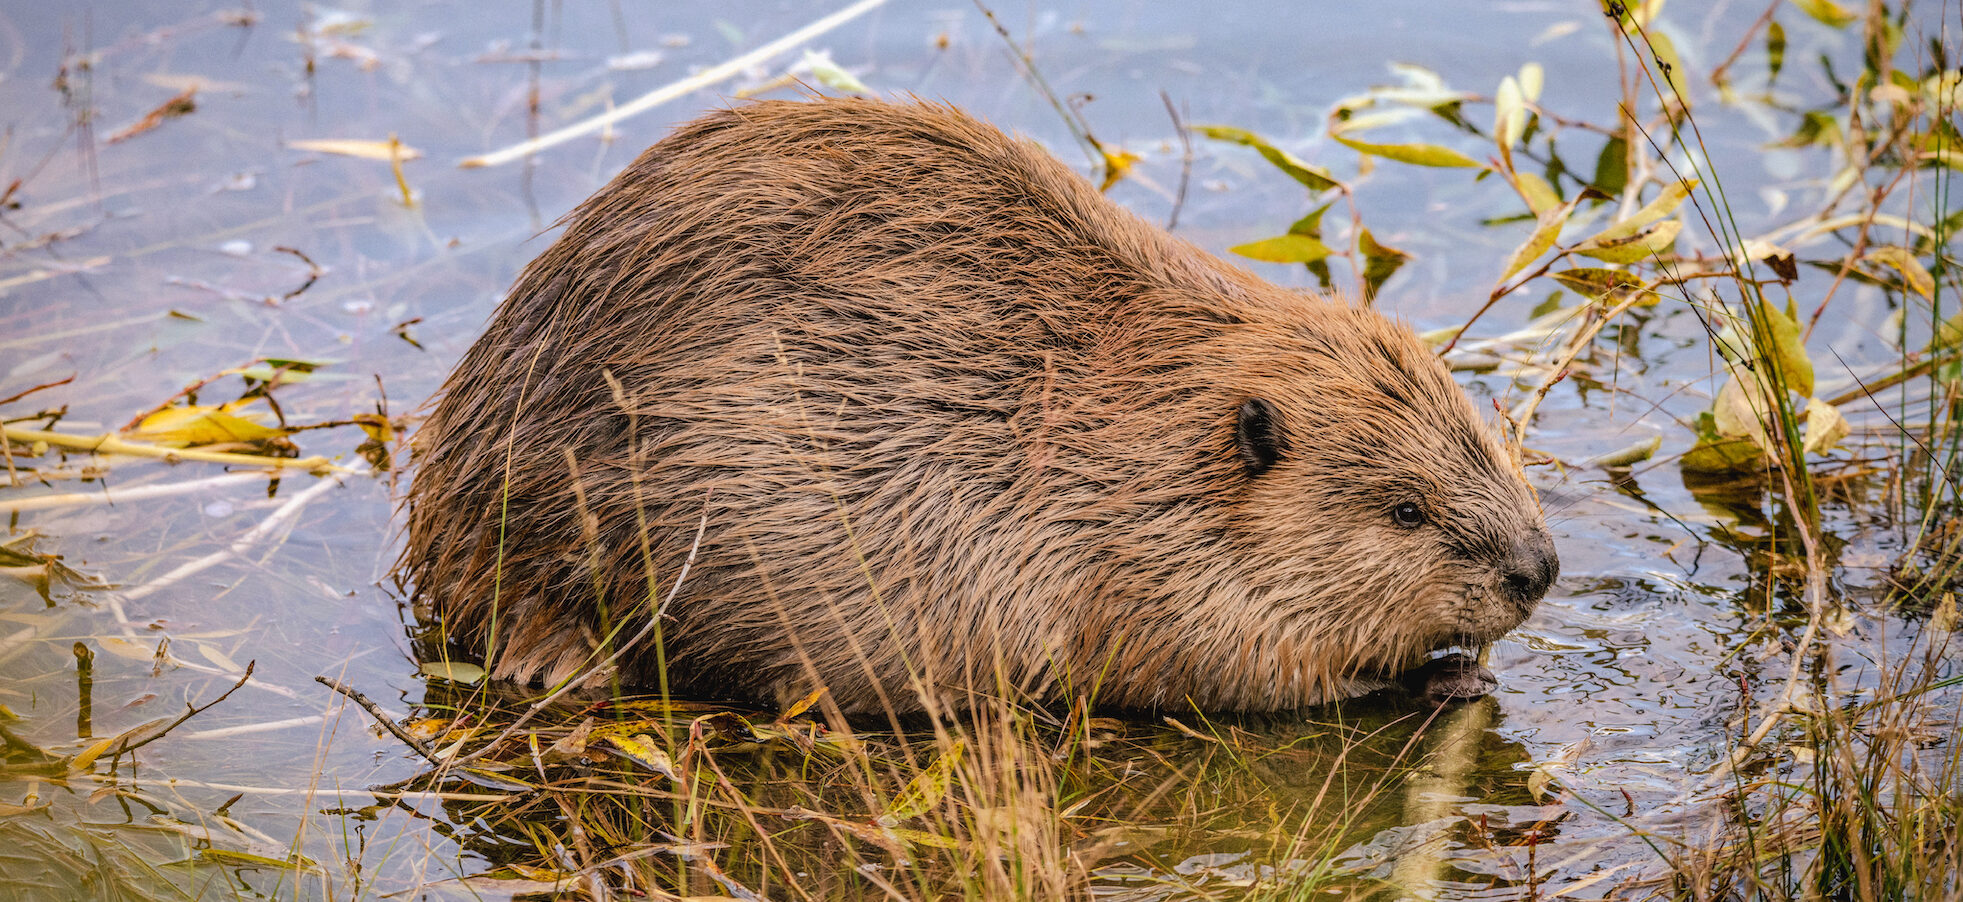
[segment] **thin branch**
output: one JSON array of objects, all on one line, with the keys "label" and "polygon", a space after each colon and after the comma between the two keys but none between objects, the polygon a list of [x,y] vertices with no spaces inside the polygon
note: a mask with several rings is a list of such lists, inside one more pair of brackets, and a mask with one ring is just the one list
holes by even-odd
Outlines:
[{"label": "thin branch", "polygon": [[315,681],[346,697],[364,710],[376,723],[433,765],[442,767],[443,763],[434,750],[425,743],[405,731],[374,702],[358,690],[323,675],[316,675]]},{"label": "thin branch", "polygon": [[137,742],[119,744],[111,756],[112,762],[121,757],[161,738],[175,728],[199,714],[219,704],[244,685],[251,677],[256,666],[256,658],[247,664],[237,682],[215,699],[204,705],[198,707],[187,702],[187,711],[169,724],[151,733]]}]

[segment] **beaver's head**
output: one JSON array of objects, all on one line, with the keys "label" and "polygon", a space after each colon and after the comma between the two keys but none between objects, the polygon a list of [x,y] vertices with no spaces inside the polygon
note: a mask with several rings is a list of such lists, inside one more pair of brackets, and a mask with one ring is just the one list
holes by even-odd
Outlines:
[{"label": "beaver's head", "polygon": [[1413,668],[1436,648],[1488,644],[1526,619],[1559,572],[1557,554],[1533,492],[1494,435],[1445,368],[1408,331],[1371,312],[1329,305],[1324,322],[1309,328],[1290,327],[1280,341],[1283,353],[1254,362],[1233,427],[1244,480],[1236,537],[1264,602],[1327,661],[1324,676],[1384,676]]}]

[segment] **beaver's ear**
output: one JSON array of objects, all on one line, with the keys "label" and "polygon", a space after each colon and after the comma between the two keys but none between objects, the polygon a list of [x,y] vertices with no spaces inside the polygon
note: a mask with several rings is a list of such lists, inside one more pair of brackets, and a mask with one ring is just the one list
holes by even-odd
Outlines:
[{"label": "beaver's ear", "polygon": [[1287,448],[1287,441],[1278,409],[1271,403],[1259,398],[1246,400],[1239,408],[1236,439],[1238,454],[1251,477],[1257,477],[1269,469]]}]

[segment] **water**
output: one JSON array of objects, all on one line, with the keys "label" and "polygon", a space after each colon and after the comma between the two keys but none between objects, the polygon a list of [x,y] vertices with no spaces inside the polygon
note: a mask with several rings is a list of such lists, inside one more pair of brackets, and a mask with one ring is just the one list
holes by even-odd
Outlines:
[{"label": "water", "polygon": [[[535,71],[541,132],[607,108],[791,31],[822,13],[801,3],[623,5],[423,2],[330,8],[275,1],[241,9],[209,4],[9,4],[0,11],[0,185],[21,180],[0,223],[0,396],[68,379],[0,409],[9,418],[63,408],[62,431],[105,433],[215,372],[265,357],[320,362],[311,379],[276,392],[289,421],[332,421],[419,405],[473,339],[518,269],[550,240],[549,224],[675,123],[781,73],[794,54],[537,157],[535,164],[460,170],[457,160],[526,138]],[[124,845],[159,863],[194,854],[173,824],[209,825],[225,800],[240,829],[218,828],[231,849],[281,858],[293,843],[324,861],[357,842],[390,849],[365,876],[383,893],[473,867],[497,833],[434,803],[409,803],[416,816],[338,818],[321,812],[375,805],[369,787],[410,777],[417,763],[312,680],[334,675],[402,716],[425,695],[404,627],[412,618],[383,581],[398,541],[390,504],[394,475],[240,480],[122,501],[118,495],[218,477],[221,467],[74,456],[55,478],[0,492],[0,499],[77,491],[111,499],[19,513],[9,532],[109,588],[0,580],[0,699],[22,741],[64,753],[218,696],[250,660],[255,679],[125,765],[123,791],[35,767],[23,751],[0,774],[0,822],[113,863]],[[1520,895],[1529,829],[1541,831],[1534,868],[1549,887],[1652,857],[1618,820],[1628,812],[1668,831],[1682,793],[1736,741],[1741,685],[1768,693],[1787,665],[1764,631],[1794,611],[1766,608],[1756,508],[1690,490],[1667,462],[1612,484],[1598,470],[1537,468],[1565,565],[1555,593],[1492,657],[1503,688],[1436,726],[1428,750],[1461,737],[1446,765],[1371,811],[1380,832],[1343,852],[1347,866],[1403,883],[1414,842],[1448,864],[1413,888],[1443,899]],[[1335,100],[1396,79],[1387,64],[1416,62],[1481,95],[1530,59],[1547,67],[1546,107],[1612,119],[1616,87],[1612,35],[1591,3],[1442,4],[1408,1],[1314,6],[1069,3],[998,11],[1060,93],[1077,97],[1099,138],[1145,156],[1110,196],[1153,220],[1167,217],[1180,176],[1181,147],[1158,92],[1165,91],[1189,121],[1250,127],[1348,178],[1356,157],[1324,136],[1324,115]],[[973,7],[898,1],[812,41],[880,93],[944,99],[1083,162],[1065,127]],[[1525,227],[1480,224],[1520,209],[1504,186],[1456,172],[1384,164],[1357,184],[1355,203],[1377,238],[1417,256],[1388,286],[1382,305],[1422,330],[1458,324],[1479,304]],[[1600,359],[1552,392],[1529,444],[1569,463],[1658,435],[1668,456],[1691,444],[1680,422],[1706,407],[1712,367],[1693,318],[1665,308],[1628,334],[1622,359]],[[1308,208],[1300,188],[1244,149],[1198,140],[1178,233],[1214,251],[1281,232]],[[1819,152],[1762,151],[1780,132],[1738,116],[1707,134],[1751,233],[1824,189],[1793,175]],[[1667,23],[1692,70],[1709,71],[1759,10],[1722,3],[1671,10]],[[1845,589],[1879,585],[1895,533],[1855,507],[1837,514]],[[1887,299],[1858,285],[1814,341],[1856,360],[1886,355],[1871,328]],[[405,208],[387,163],[289,148],[306,139],[386,141],[392,134],[422,154],[403,169],[420,202]],[[1173,870],[1217,881],[1257,875],[1233,840],[1199,838],[1162,851]],[[191,893],[292,895],[291,878],[251,867],[170,872]],[[1327,770],[1281,756],[1262,773],[1272,800],[1313,798]],[[1789,60],[1856,53],[1848,37],[1791,16]],[[74,879],[33,870],[49,858],[26,845],[0,868],[1,896]],[[353,464],[364,434],[349,426],[299,435],[301,450]],[[1534,765],[1547,761],[1593,805],[1546,805],[1527,788]],[[196,111],[112,144],[107,140],[194,82]],[[1129,863],[1098,871],[1100,887],[1154,896],[1163,872]],[[1489,152],[1422,120],[1381,132],[1379,140],[1455,141],[1478,157]],[[1914,624],[1864,613],[1852,625],[1856,639],[1903,641]],[[1504,301],[1474,333],[1516,329],[1539,296]],[[1520,394],[1504,377],[1473,374],[1474,395]],[[1276,282],[1311,284],[1299,267],[1250,264]],[[1269,723],[1259,735],[1280,746],[1306,727]],[[86,707],[73,648],[93,652]],[[210,404],[237,396],[232,376],[200,394]],[[1786,90],[1822,90],[1795,62]],[[230,548],[217,562],[162,583],[168,574]],[[1404,712],[1350,706],[1365,721]]]}]

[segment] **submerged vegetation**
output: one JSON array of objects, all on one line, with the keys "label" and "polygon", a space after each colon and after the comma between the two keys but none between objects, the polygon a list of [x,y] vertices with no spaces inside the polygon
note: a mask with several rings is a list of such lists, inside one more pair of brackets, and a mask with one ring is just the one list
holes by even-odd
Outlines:
[{"label": "submerged vegetation", "polygon": [[[1963,277],[1950,246],[1963,213],[1950,191],[1962,163],[1957,9],[1905,0],[1780,0],[1695,46],[1658,1],[1603,6],[1597,26],[1608,31],[1615,64],[1576,73],[1525,60],[1487,92],[1461,90],[1417,59],[1394,67],[1399,81],[1336,102],[1316,135],[1282,135],[1241,123],[1185,124],[1157,150],[1092,136],[1097,108],[1051,90],[1042,50],[1010,41],[1018,70],[1082,145],[1106,188],[1169,201],[1179,221],[1198,153],[1264,188],[1290,180],[1303,191],[1291,225],[1260,240],[1245,217],[1212,233],[1245,258],[1381,305],[1440,241],[1392,221],[1369,188],[1420,173],[1447,204],[1480,210],[1484,289],[1427,339],[1486,393],[1554,517],[1633,511],[1595,537],[1683,567],[1679,583],[1643,570],[1657,596],[1723,609],[1730,632],[1688,625],[1686,644],[1715,643],[1707,673],[1656,668],[1694,701],[1644,709],[1645,746],[1575,702],[1573,741],[1502,732],[1508,703],[1492,698],[1440,708],[1381,697],[1280,718],[1222,720],[1190,709],[1127,717],[1002,702],[973,716],[848,723],[821,693],[778,713],[616,692],[530,692],[483,682],[481,670],[416,644],[414,675],[350,667],[400,626],[392,602],[338,608],[387,566],[377,536],[413,417],[391,407],[383,379],[431,385],[438,363],[385,364],[454,326],[466,342],[479,314],[415,315],[381,276],[337,289],[360,259],[295,248],[257,222],[207,235],[236,268],[147,282],[230,305],[265,336],[191,354],[201,375],[175,392],[43,376],[59,351],[116,322],[41,323],[13,297],[106,264],[61,253],[116,220],[112,170],[42,189],[45,166],[0,142],[0,322],[25,339],[0,339],[0,403],[10,528],[0,547],[0,838],[0,896],[414,898],[1304,898],[1325,896],[1688,899],[1927,899],[1963,896],[1963,680],[1952,643],[1963,564],[1957,464],[1963,445]],[[417,150],[393,137],[282,140],[311,165],[367,166],[307,210],[372,228],[491,297],[507,275],[450,256]],[[94,79],[134,42],[64,53],[54,85],[83,158],[194,123],[222,85],[154,80],[164,93],[96,136]],[[302,101],[314,104],[329,61],[398,79],[421,38],[375,37],[370,18],[316,10],[296,29]],[[114,573],[78,565],[84,536],[106,529],[77,510],[182,501],[178,514],[146,527]],[[188,763],[279,729],[312,731],[287,770],[195,771]],[[641,99],[713,86],[880,5],[868,0]],[[350,363],[322,350],[358,339],[295,340],[285,319],[320,317],[336,304],[384,347]],[[809,50],[786,71],[749,73],[755,91],[803,80],[854,93],[880,81]],[[476,63],[524,65],[527,133],[537,135],[547,31],[535,23],[531,48],[495,47]],[[1621,656],[1613,608],[1576,605],[1574,631],[1533,634],[1532,654],[1588,640]],[[189,301],[140,314],[150,348],[213,339]],[[1738,586],[1692,581],[1706,545],[1736,554]],[[234,10],[152,35],[263,28],[256,13]],[[597,92],[553,101],[610,128],[626,117]],[[986,14],[970,38],[997,54],[1015,19]],[[342,485],[361,493],[370,518],[318,513]],[[288,543],[344,565],[336,571],[274,557]],[[1682,474],[1683,505],[1656,501],[1654,477]],[[235,602],[253,592],[311,599],[296,610]],[[652,64],[621,38],[607,74]],[[483,167],[539,151],[542,141],[466,160]],[[1586,591],[1610,598],[1639,581],[1590,576]],[[108,371],[142,355],[121,350],[79,355]],[[58,216],[93,199],[100,213],[73,227]],[[244,170],[211,189],[220,197],[263,176]],[[159,460],[213,471],[178,479]]]}]

